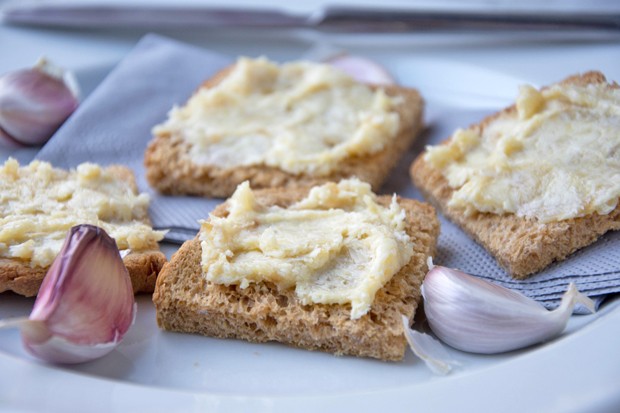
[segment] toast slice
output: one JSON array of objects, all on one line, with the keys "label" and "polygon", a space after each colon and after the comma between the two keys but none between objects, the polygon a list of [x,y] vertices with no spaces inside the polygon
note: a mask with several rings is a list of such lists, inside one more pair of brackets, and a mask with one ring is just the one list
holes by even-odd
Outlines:
[{"label": "toast slice", "polygon": [[[413,182],[430,202],[439,208],[446,217],[459,226],[475,240],[482,245],[513,278],[523,279],[543,269],[553,262],[562,260],[575,251],[592,243],[607,231],[620,229],[620,205],[606,215],[595,213],[581,217],[543,223],[539,222],[535,219],[521,217],[514,214],[476,213],[470,216],[462,209],[449,204],[454,192],[441,171],[429,164],[421,153],[413,162],[410,171]],[[608,82],[600,72],[589,72],[564,79],[560,84],[588,85]],[[512,106],[482,120],[479,124],[473,125],[469,129],[479,133],[500,117],[517,117],[517,106]],[[608,84],[609,88],[618,88],[618,84]]]},{"label": "toast slice", "polygon": [[[319,350],[342,355],[350,355],[396,361],[403,358],[406,346],[401,319],[401,314],[412,320],[421,298],[420,287],[427,270],[426,259],[434,254],[440,226],[434,210],[429,204],[407,199],[397,199],[406,214],[406,231],[413,241],[414,251],[412,258],[377,293],[368,313],[355,320],[350,319],[351,304],[322,304],[302,305],[293,289],[279,289],[274,284],[266,282],[253,283],[244,289],[236,285],[226,286],[210,282],[202,275],[201,260],[201,245],[198,237],[185,243],[165,266],[159,276],[153,298],[157,313],[157,324],[165,330],[206,335],[221,338],[234,338],[257,342],[275,341],[310,350]],[[288,190],[263,189],[254,192],[258,203],[267,206],[277,205],[285,208],[307,195],[308,189]],[[227,216],[227,204],[223,203],[214,210],[214,216]],[[386,207],[390,204],[391,197],[381,195],[378,202]]]},{"label": "toast slice", "polygon": [[[123,259],[131,280],[134,293],[153,293],[157,276],[166,261],[166,257],[160,250],[157,242],[152,241],[142,250],[131,250]],[[36,296],[49,267],[32,266],[29,260],[10,258],[0,258],[0,293],[7,291],[12,291],[17,294],[29,297]],[[137,195],[138,189],[133,172],[129,168],[118,165],[113,165],[105,169],[113,176],[127,183],[133,192]],[[150,221],[145,217],[142,221],[150,226]]]},{"label": "toast slice", "polygon": [[[373,190],[377,191],[402,154],[412,143],[422,127],[423,101],[417,90],[396,86],[370,86],[374,89],[382,88],[389,97],[396,97],[399,101],[395,109],[399,117],[399,127],[395,137],[381,150],[362,156],[351,155],[339,162],[336,168],[326,175],[305,172],[293,173],[263,163],[225,168],[211,164],[197,164],[189,157],[190,145],[181,133],[157,132],[146,149],[144,161],[147,179],[151,186],[164,194],[191,195],[226,198],[231,195],[239,184],[247,180],[254,189],[278,187],[291,188],[312,186],[331,181],[336,181],[354,176],[371,184]],[[201,89],[214,88],[232,71],[231,67],[222,71],[202,84]]]}]

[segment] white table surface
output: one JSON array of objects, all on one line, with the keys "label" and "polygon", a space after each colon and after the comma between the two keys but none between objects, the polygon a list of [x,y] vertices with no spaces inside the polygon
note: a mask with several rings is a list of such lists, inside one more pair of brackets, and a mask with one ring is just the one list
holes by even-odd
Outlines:
[{"label": "white table surface", "polygon": [[[539,85],[555,82],[568,75],[594,69],[602,71],[609,79],[620,81],[620,37],[611,35],[553,35],[536,33],[516,34],[480,34],[338,35],[307,32],[241,31],[232,29],[215,31],[207,30],[193,31],[175,30],[155,31],[160,34],[230,55],[266,55],[279,60],[296,59],[316,44],[327,44],[382,61],[395,55],[414,54],[419,57],[482,67]],[[415,391],[415,398],[404,400],[396,388],[394,392],[402,399],[385,399],[386,410],[414,411],[417,398],[426,396],[437,399],[437,403],[418,403],[426,407],[424,411],[459,411],[484,411],[485,407],[498,406],[487,402],[494,391],[488,388],[490,383],[499,383],[509,375],[520,377],[519,383],[511,382],[515,389],[507,399],[507,411],[620,411],[620,358],[618,351],[620,339],[617,334],[610,339],[603,323],[593,323],[561,343],[562,353],[522,357],[522,364],[500,370],[490,365],[484,378],[472,374],[469,380],[461,375],[441,387],[433,386],[433,379]],[[42,54],[63,66],[84,73],[92,72],[83,93],[88,94],[97,81],[129,51],[145,31],[128,29],[116,31],[45,29],[0,25],[0,73],[32,65]],[[64,380],[69,387],[58,394],[47,396],[56,400],[60,397],[70,398],[82,383],[87,383],[82,398],[111,396],[110,409],[117,411],[140,411],[145,405],[122,402],[139,398],[159,400],[159,407],[151,411],[179,410],[184,411],[220,410],[218,395],[195,395],[160,391],[158,398],[147,388],[141,386],[91,385],[94,378],[46,369],[35,370],[27,361],[4,366],[0,356],[0,375],[10,372],[24,379],[29,374],[41,375],[33,389],[41,392],[41,380]],[[570,9],[620,11],[620,2],[594,1],[589,3],[552,1],[545,4],[544,8],[563,7]],[[328,412],[336,408],[346,411],[348,406],[364,411],[363,399],[346,398],[335,401],[328,398],[312,402],[306,400],[307,406]],[[475,8],[493,7],[505,8],[510,6],[508,2],[486,1],[465,5],[454,0],[435,3],[438,8],[466,7]],[[6,402],[11,392],[29,389],[0,389],[0,411],[21,411],[25,407]],[[305,411],[302,399],[287,399],[273,406],[274,410]],[[325,2],[302,1],[294,4],[282,2],[281,6],[295,12],[306,12]],[[535,369],[540,362],[539,377],[521,377],[518,369],[526,365]],[[570,345],[584,334],[588,334],[597,345],[590,349],[580,345]],[[576,395],[580,380],[596,384],[598,390]],[[13,153],[27,159],[35,150],[15,152],[0,148],[0,162]],[[427,8],[431,2],[391,1],[390,5],[408,7],[416,5]],[[620,324],[620,312],[614,311],[607,315],[606,323]],[[71,411],[71,403],[54,403],[49,410]],[[547,385],[558,393],[551,399],[543,394]],[[510,7],[536,7],[535,1]],[[226,2],[233,5],[255,4],[249,1]],[[563,394],[557,385],[570,389],[571,394]],[[262,405],[255,410],[268,411],[270,405]],[[453,383],[455,397],[451,398],[449,383]],[[278,6],[278,2],[271,2],[268,6]],[[377,407],[370,401],[366,406]],[[376,2],[364,1],[368,6]],[[196,4],[194,0],[183,4]]]}]

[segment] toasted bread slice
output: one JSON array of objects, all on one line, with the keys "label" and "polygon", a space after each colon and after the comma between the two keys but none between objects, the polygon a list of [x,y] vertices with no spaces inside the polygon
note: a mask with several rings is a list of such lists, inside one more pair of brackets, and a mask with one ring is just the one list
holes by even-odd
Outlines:
[{"label": "toasted bread slice", "polygon": [[[39,289],[48,267],[31,266],[29,261],[16,259],[0,258],[0,292],[11,291],[28,297],[37,295]],[[142,292],[149,293],[153,292],[157,276],[166,261],[165,255],[161,252],[157,243],[153,242],[148,248],[138,251],[132,251],[123,258],[124,263],[128,270],[134,293]],[[134,175],[130,169],[123,166],[113,165],[106,169],[119,179],[126,181],[136,194],[138,190]],[[147,218],[144,223],[150,224]]]},{"label": "toasted bread slice", "polygon": [[[306,349],[389,360],[399,360],[403,358],[406,346],[401,319],[402,314],[412,320],[421,298],[420,287],[427,270],[426,259],[434,254],[440,226],[434,210],[430,205],[413,200],[399,199],[399,203],[406,212],[407,232],[414,243],[414,253],[410,261],[379,290],[368,313],[355,320],[350,319],[351,305],[325,304],[302,305],[293,290],[280,290],[273,284],[264,282],[254,283],[244,289],[234,285],[228,286],[211,283],[202,275],[201,260],[201,245],[198,238],[186,242],[164,267],[158,279],[153,299],[157,312],[157,323],[165,330],[200,334],[222,338],[236,338],[256,342],[276,341]],[[286,191],[267,189],[255,191],[257,202],[263,205],[277,205],[285,207],[301,199],[307,194],[307,190]],[[214,211],[215,216],[224,216],[228,213],[225,202]],[[378,201],[387,207],[392,199],[383,195]]]},{"label": "toasted bread slice", "polygon": [[[427,199],[441,210],[445,216],[458,225],[495,257],[498,263],[514,278],[523,279],[532,274],[540,271],[553,262],[562,260],[575,251],[592,243],[607,231],[620,229],[620,204],[608,215],[591,214],[583,217],[551,222],[543,224],[534,219],[523,218],[513,214],[478,213],[468,217],[461,208],[450,206],[449,202],[454,192],[441,172],[425,161],[423,152],[413,163],[410,171],[413,182],[423,193]],[[561,84],[587,85],[597,83],[607,83],[605,78],[600,72],[589,72],[582,75],[578,75],[567,78]],[[488,117],[469,128],[479,133],[498,117],[517,116],[516,106],[512,106],[502,111]],[[615,83],[608,87],[617,88]]]},{"label": "toasted bread slice", "polygon": [[[314,175],[306,173],[294,174],[275,167],[262,164],[229,168],[224,168],[213,165],[201,165],[194,163],[188,155],[190,144],[179,134],[162,133],[156,134],[146,149],[144,162],[148,183],[163,194],[182,194],[225,198],[231,195],[239,184],[247,180],[254,189],[280,187],[292,188],[312,186],[331,181],[336,181],[353,176],[371,184],[373,190],[377,191],[402,154],[412,143],[422,127],[423,101],[417,90],[397,86],[381,86],[389,96],[402,98],[396,109],[400,118],[399,129],[393,141],[382,150],[365,156],[352,156],[339,163],[338,167],[326,176]],[[202,84],[201,89],[214,87],[223,80],[232,68],[227,68]]]}]

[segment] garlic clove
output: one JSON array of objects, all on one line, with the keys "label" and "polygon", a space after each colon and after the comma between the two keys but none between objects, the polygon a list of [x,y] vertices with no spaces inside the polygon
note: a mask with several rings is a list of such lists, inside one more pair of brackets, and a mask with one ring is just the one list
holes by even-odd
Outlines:
[{"label": "garlic clove", "polygon": [[136,311],[130,278],[124,265],[115,242],[103,229],[89,225],[79,225],[71,229],[60,252],[50,268],[43,281],[29,319],[22,322],[20,326],[25,347],[33,355],[46,361],[56,363],[78,363],[101,357],[116,347],[133,323]]},{"label": "garlic clove", "polygon": [[2,130],[1,125],[0,128],[0,146],[11,149],[18,149],[24,147],[24,145],[20,142],[16,140],[8,134]]},{"label": "garlic clove", "polygon": [[60,126],[77,107],[79,102],[77,83],[71,72],[65,72],[43,59],[33,68],[12,72],[0,77],[0,140],[7,145],[14,147],[20,145],[39,145],[47,141]]},{"label": "garlic clove", "polygon": [[360,82],[381,85],[392,85],[396,83],[393,77],[389,74],[387,70],[377,63],[371,60],[359,56],[355,56],[346,54],[342,54],[328,59],[327,61],[330,65],[339,69]]},{"label": "garlic clove", "polygon": [[571,284],[562,299],[562,304],[556,309],[550,312],[537,302],[517,292],[466,274],[460,271],[435,265],[428,273],[422,286],[425,313],[432,331],[440,340],[457,349],[474,353],[491,354],[505,352],[525,347],[551,339],[558,335],[564,330],[576,304],[581,303],[594,313],[594,304],[589,298],[579,292],[574,284]]}]

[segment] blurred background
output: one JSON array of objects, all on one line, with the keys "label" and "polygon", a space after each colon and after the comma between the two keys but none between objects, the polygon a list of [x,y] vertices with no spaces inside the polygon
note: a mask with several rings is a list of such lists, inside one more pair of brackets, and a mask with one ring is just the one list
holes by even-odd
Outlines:
[{"label": "blurred background", "polygon": [[[475,63],[507,72],[527,76],[541,82],[550,80],[537,69],[548,60],[553,60],[557,50],[576,47],[576,51],[591,49],[588,53],[596,53],[596,47],[602,43],[617,43],[619,33],[603,32],[594,33],[553,31],[539,32],[530,30],[516,33],[461,31],[453,33],[426,32],[377,34],[359,33],[350,34],[318,32],[311,30],[255,30],[236,27],[203,28],[197,27],[186,28],[182,27],[166,28],[155,25],[137,28],[130,25],[121,28],[107,29],[83,27],[74,28],[9,25],[5,23],[0,25],[0,72],[30,65],[43,55],[68,67],[80,69],[109,66],[117,63],[146,32],[154,32],[230,55],[251,55],[266,54],[275,59],[285,60],[298,57],[310,48],[325,45],[377,57],[392,53],[405,53],[446,58]],[[315,15],[328,6],[341,6],[383,9],[524,13],[555,15],[565,13],[591,13],[620,14],[620,2],[611,0],[567,0],[531,1],[480,0],[472,1],[444,0],[390,0],[378,2],[374,0],[301,0],[297,1],[205,0],[117,0],[99,1],[77,0],[48,1],[0,0],[0,8],[25,7],[32,5],[75,5],[87,7],[107,6],[120,8],[138,6],[147,8],[157,6],[228,8],[242,10],[276,9],[297,16]],[[567,72],[585,70],[589,59],[581,58],[568,63]],[[498,59],[493,53],[482,55],[476,52],[511,49],[511,54]],[[530,55],[534,50],[537,61],[532,63]],[[615,58],[609,56],[609,65],[616,64]]]}]

